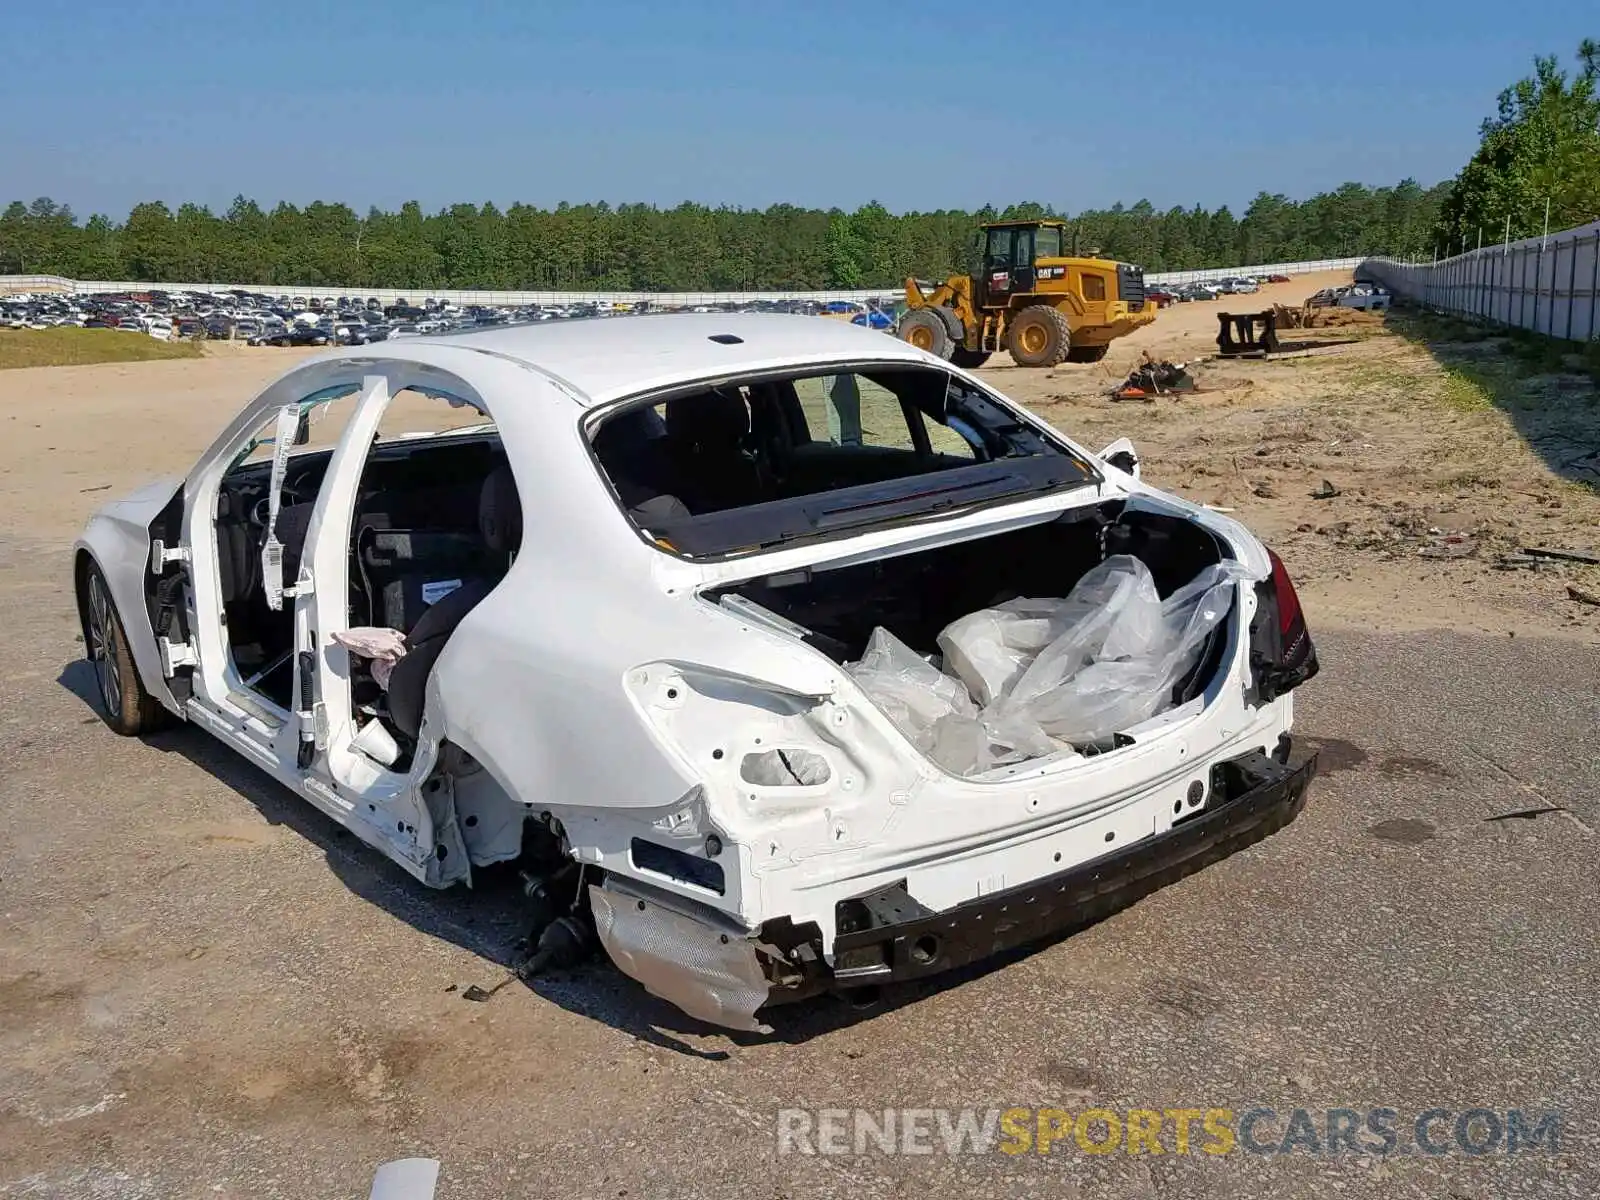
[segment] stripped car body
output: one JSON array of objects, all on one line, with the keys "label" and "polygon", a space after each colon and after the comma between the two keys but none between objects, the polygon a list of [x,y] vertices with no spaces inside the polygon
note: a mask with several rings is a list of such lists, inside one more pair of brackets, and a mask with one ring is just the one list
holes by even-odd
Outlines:
[{"label": "stripped car body", "polygon": [[[1313,763],[1288,764],[1293,689],[1317,664],[1283,568],[1241,524],[1145,486],[1125,441],[1093,456],[961,371],[913,347],[848,325],[799,317],[713,314],[518,327],[335,351],[292,369],[252,400],[181,483],[158,484],[100,511],[77,544],[76,575],[87,640],[107,681],[121,638],[147,700],[223,740],[430,887],[472,882],[474,868],[529,856],[566,876],[610,957],[627,973],[692,1015],[731,1027],[760,1028],[764,1004],[930,973],[1073,925],[1142,878],[1163,879],[1281,824],[1298,810]],[[1237,597],[1181,702],[1096,749],[1072,750],[958,777],[921,755],[808,627],[765,602],[791,584],[814,610],[831,579],[853,590],[865,571],[895,594],[951,587],[940,603],[964,601],[984,546],[1048,546],[1055,537],[1077,549],[1027,558],[1077,571],[1115,548],[1175,547],[1179,559],[1238,563]],[[956,389],[1027,452],[952,466],[955,500],[898,479],[821,492],[867,499],[822,512],[811,492],[773,507],[779,534],[750,535],[739,513],[640,515],[596,454],[596,438],[614,417],[711,388],[747,387],[849,373]],[[454,624],[419,682],[415,728],[395,731],[406,752],[373,751],[372,718],[354,695],[363,667],[334,635],[350,630],[365,577],[357,546],[378,473],[481,443],[509,470],[520,505],[520,540]],[[254,431],[276,419],[283,450],[297,414],[335,394],[355,405],[339,443],[306,467],[298,570],[277,581],[261,548],[275,526],[251,520],[242,534],[263,565],[249,603],[283,615],[286,659],[276,700],[250,683],[229,643],[240,570],[222,533],[240,477],[257,497],[267,473],[236,466]],[[376,439],[391,398],[408,390],[485,413],[493,428],[385,443]],[[778,780],[758,768],[776,750],[823,766]],[[89,597],[101,580],[115,607],[115,628],[101,629]],[[290,455],[271,472],[270,517],[300,458]],[[855,447],[848,437],[818,444],[829,453]],[[931,459],[925,432],[909,452]]]}]

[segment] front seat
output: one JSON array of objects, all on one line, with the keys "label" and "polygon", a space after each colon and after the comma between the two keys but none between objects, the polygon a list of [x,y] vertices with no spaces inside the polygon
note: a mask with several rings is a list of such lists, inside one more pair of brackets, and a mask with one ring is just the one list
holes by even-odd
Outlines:
[{"label": "front seat", "polygon": [[761,477],[754,460],[746,454],[745,443],[750,431],[749,412],[741,392],[719,389],[668,401],[665,414],[666,442],[679,483],[675,491],[695,515],[754,504],[762,497]]},{"label": "front seat", "polygon": [[465,617],[497,585],[521,544],[522,515],[514,479],[509,467],[502,464],[483,481],[479,502],[479,532],[489,553],[505,564],[495,577],[470,579],[427,608],[406,636],[407,653],[396,664],[390,676],[388,692],[388,713],[396,729],[414,739],[418,735],[422,718],[428,677],[451,634]]}]

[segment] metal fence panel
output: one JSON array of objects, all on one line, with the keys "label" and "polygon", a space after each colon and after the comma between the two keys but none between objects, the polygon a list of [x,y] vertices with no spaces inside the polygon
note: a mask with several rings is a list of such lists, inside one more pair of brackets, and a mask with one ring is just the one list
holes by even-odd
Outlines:
[{"label": "metal fence panel", "polygon": [[1478,318],[1566,340],[1593,341],[1600,337],[1600,226],[1598,222],[1540,237],[1479,249],[1436,263],[1409,264],[1386,258],[1366,259],[1359,265],[1363,276],[1377,280],[1396,294],[1442,312]]}]

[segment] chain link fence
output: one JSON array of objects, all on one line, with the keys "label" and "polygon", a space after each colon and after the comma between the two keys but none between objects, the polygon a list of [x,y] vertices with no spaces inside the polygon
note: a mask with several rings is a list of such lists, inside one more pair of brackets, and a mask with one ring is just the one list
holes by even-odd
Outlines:
[{"label": "chain link fence", "polygon": [[1407,264],[1384,258],[1368,259],[1357,268],[1359,277],[1379,282],[1396,295],[1438,311],[1519,328],[1565,340],[1593,341],[1600,337],[1600,221],[1559,233],[1486,247],[1430,264]]}]

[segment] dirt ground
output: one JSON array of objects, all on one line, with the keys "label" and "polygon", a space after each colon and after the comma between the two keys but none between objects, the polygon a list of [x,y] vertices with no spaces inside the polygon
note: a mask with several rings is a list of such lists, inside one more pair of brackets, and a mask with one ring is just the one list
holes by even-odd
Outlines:
[{"label": "dirt ground", "polygon": [[[1497,339],[1431,344],[1405,336],[1419,323],[1402,316],[1330,328],[1285,331],[1281,338],[1304,346],[1268,359],[1216,359],[1217,313],[1297,304],[1315,290],[1349,280],[1348,273],[1324,273],[1264,287],[1261,294],[1172,306],[1153,325],[1117,342],[1100,365],[1031,372],[996,359],[980,374],[1093,450],[1126,435],[1139,451],[1144,479],[1185,497],[1224,508],[1267,540],[1290,568],[1314,629],[1326,625],[1404,629],[1438,628],[1596,638],[1600,633],[1600,608],[1570,598],[1568,586],[1600,594],[1600,568],[1550,560],[1502,568],[1501,561],[1529,547],[1600,551],[1600,399],[1590,378],[1578,372],[1536,375],[1513,371]],[[1201,392],[1141,402],[1111,402],[1108,394],[1145,355],[1189,364]],[[1338,492],[1329,499],[1312,498],[1326,479]]]},{"label": "dirt ground", "polygon": [[[1219,303],[1175,307],[1096,366],[1027,373],[998,362],[986,375],[1092,448],[1129,435],[1152,482],[1229,509],[1278,548],[1299,583],[1324,670],[1296,695],[1296,739],[1322,753],[1311,802],[1293,825],[1070,939],[920,987],[876,1010],[798,1006],[771,1039],[743,1038],[690,1021],[599,962],[468,1004],[463,990],[500,982],[525,926],[519,881],[485,872],[473,890],[425,890],[313,808],[191,727],[122,740],[98,717],[69,591],[69,543],[93,508],[155,475],[181,473],[258,387],[311,352],[210,345],[202,360],[0,371],[0,758],[9,797],[0,845],[0,1196],[52,1200],[365,1197],[376,1163],[421,1153],[444,1161],[439,1200],[502,1197],[913,1197],[948,1195],[1310,1200],[1511,1200],[1600,1194],[1593,1018],[1600,909],[1594,885],[1600,612],[1567,597],[1569,584],[1600,591],[1597,567],[1496,570],[1498,556],[1526,545],[1600,549],[1600,498],[1583,480],[1599,444],[1587,379],[1511,372],[1492,340],[1422,343],[1380,323],[1316,335],[1319,347],[1266,362],[1206,363]],[[1204,1156],[777,1157],[774,1115],[787,1107],[1011,1106],[1395,1108],[1406,1114],[1469,1104],[1567,1112],[1559,1152],[1432,1157]],[[1201,394],[1112,404],[1105,394],[1145,351],[1194,363]],[[1310,276],[1253,300],[1298,299],[1329,281]],[[1325,478],[1340,494],[1310,498]]]}]

